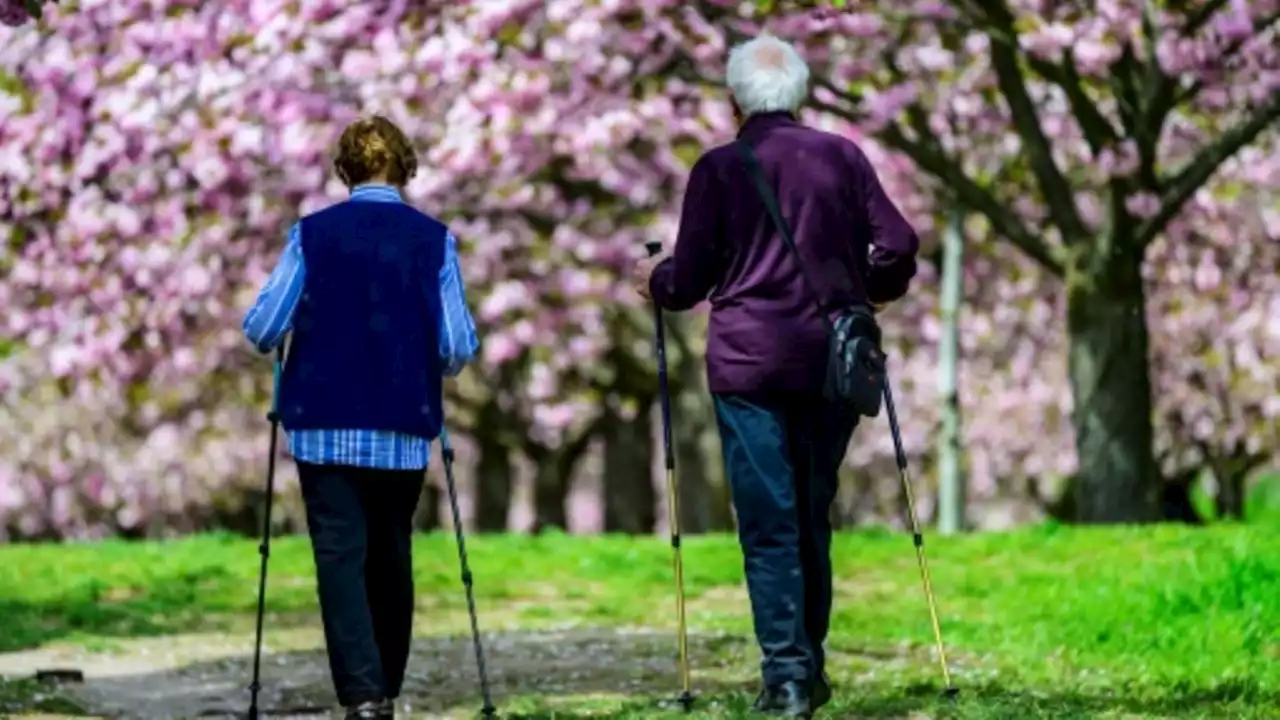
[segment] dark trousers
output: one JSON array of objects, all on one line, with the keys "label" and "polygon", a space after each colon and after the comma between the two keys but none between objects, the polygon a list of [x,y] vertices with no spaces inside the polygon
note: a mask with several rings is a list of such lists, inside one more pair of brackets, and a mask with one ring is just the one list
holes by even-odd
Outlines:
[{"label": "dark trousers", "polygon": [[716,394],[714,400],[726,471],[732,493],[756,637],[762,651],[762,674],[766,685],[815,679],[825,670],[824,644],[828,631],[832,603],[831,528],[829,513],[837,492],[839,468],[858,418],[855,414],[812,397],[769,398]]},{"label": "dark trousers", "polygon": [[423,470],[396,471],[297,463],[317,572],[319,599],[332,679],[339,702],[346,706],[398,696],[405,676],[411,641],[414,600],[411,554],[412,519],[424,482]]}]

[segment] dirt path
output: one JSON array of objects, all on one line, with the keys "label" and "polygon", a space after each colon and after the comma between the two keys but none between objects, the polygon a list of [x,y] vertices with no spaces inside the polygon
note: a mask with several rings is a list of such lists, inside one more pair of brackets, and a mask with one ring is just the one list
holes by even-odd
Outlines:
[{"label": "dirt path", "polygon": [[[73,648],[51,648],[0,655],[0,676],[29,677],[38,669],[75,668],[85,672],[86,682],[66,687],[67,693],[93,712],[107,717],[159,719],[164,718],[233,717],[247,708],[253,637],[218,635],[189,635],[123,642],[110,652],[95,653]],[[663,696],[671,693],[676,683],[673,637],[655,632],[579,629],[557,632],[494,633],[484,639],[495,700],[523,696]],[[259,703],[270,717],[327,717],[333,698],[320,636],[309,628],[271,632],[263,667],[263,692]],[[404,717],[473,717],[480,703],[471,641],[464,637],[424,637],[417,640],[400,709]],[[746,683],[752,664],[740,639],[695,634],[690,649],[701,677],[719,682]]]}]

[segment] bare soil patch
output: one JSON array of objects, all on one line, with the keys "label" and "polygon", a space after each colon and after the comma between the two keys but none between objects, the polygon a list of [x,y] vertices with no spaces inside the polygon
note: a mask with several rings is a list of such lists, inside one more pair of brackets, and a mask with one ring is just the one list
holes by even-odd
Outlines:
[{"label": "bare soil patch", "polygon": [[[0,675],[28,677],[38,669],[54,667],[76,668],[85,672],[85,683],[67,686],[64,692],[95,714],[117,718],[163,718],[234,717],[248,708],[252,637],[194,635],[123,642],[109,653],[93,653],[67,646],[0,655]],[[673,694],[677,687],[674,636],[646,630],[576,629],[564,631],[492,633],[484,637],[490,679],[497,704],[508,697],[652,696],[656,699]],[[334,702],[321,640],[314,628],[271,632],[269,651],[264,657],[260,707],[271,717],[328,717]],[[405,717],[472,717],[481,706],[473,650],[469,637],[422,637],[415,642],[410,674],[399,706]],[[755,668],[744,639],[712,635],[695,635],[690,638],[691,657],[701,680],[747,684]]]}]

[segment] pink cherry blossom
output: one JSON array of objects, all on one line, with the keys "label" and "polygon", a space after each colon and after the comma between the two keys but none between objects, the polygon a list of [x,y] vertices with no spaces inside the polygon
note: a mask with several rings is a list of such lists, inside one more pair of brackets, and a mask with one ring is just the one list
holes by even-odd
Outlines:
[{"label": "pink cherry blossom", "polygon": [[[764,27],[797,42],[819,81],[807,122],[858,140],[893,198],[924,236],[925,259],[913,294],[884,314],[888,344],[910,460],[928,467],[936,432],[937,276],[930,254],[956,185],[902,148],[926,138],[1056,257],[1072,241],[1045,199],[1075,208],[1087,233],[1161,216],[1168,190],[1146,186],[1149,168],[1171,175],[1273,97],[1279,76],[1273,0],[1228,3],[1202,26],[1187,30],[1187,15],[1157,7],[1143,25],[1140,5],[1109,0],[1084,17],[1061,3],[1011,1],[1027,92],[1067,186],[1066,202],[1042,191],[997,80],[991,55],[1002,46],[957,4],[916,0],[849,10],[752,12],[753,4],[660,0],[373,3],[267,0],[194,3],[93,0],[47,6],[41,23],[28,22],[19,0],[0,0],[0,39],[0,116],[0,301],[5,305],[0,367],[0,535],[98,536],[124,527],[179,532],[199,527],[211,502],[258,486],[265,459],[270,367],[246,348],[237,326],[298,215],[343,197],[329,169],[332,142],[345,123],[364,112],[382,112],[400,124],[421,147],[421,172],[408,189],[409,201],[447,221],[462,245],[466,280],[484,342],[478,366],[450,386],[452,419],[466,433],[477,408],[494,399],[533,447],[554,448],[586,431],[602,409],[615,353],[652,372],[648,310],[624,279],[645,240],[673,240],[684,178],[699,152],[734,136],[720,64],[735,39]],[[1280,318],[1280,142],[1272,128],[1201,184],[1146,249],[1145,273],[1158,454],[1169,473],[1199,463],[1205,453],[1274,446]],[[1005,230],[977,209],[969,221],[962,396],[972,496],[981,503],[1030,478],[1059,478],[1076,470],[1062,280],[1009,242]],[[1180,92],[1153,146],[1125,130],[1125,107],[1109,80],[1126,44],[1138,62],[1154,62]],[[881,420],[862,427],[848,458],[863,473],[892,480],[892,445]],[[1085,128],[1055,68],[1069,49],[1097,116]],[[692,314],[684,331],[696,350],[705,315]],[[1108,123],[1117,138],[1098,141],[1098,123]]]}]

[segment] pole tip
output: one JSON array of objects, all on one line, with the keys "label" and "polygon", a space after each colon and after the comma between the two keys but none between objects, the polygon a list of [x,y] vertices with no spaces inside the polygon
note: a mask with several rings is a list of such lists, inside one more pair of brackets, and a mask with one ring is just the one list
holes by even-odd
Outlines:
[{"label": "pole tip", "polygon": [[651,257],[659,254],[662,249],[662,243],[655,241],[645,243],[645,249]]},{"label": "pole tip", "polygon": [[943,691],[942,696],[945,699],[953,702],[958,698],[960,691],[958,687],[950,686]]},{"label": "pole tip", "polygon": [[692,711],[694,700],[690,692],[686,691],[679,696],[678,701],[684,712],[688,713]]}]

